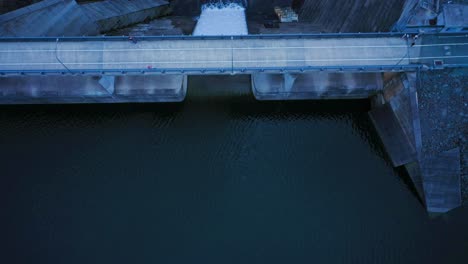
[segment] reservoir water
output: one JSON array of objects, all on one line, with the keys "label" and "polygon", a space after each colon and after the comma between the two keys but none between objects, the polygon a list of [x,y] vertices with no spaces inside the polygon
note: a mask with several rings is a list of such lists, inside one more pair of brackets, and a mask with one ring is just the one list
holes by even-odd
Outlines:
[{"label": "reservoir water", "polygon": [[467,208],[460,208],[442,217],[430,219],[422,206],[406,185],[403,175],[399,175],[387,162],[366,115],[369,105],[364,101],[323,101],[257,102],[249,91],[249,76],[189,77],[188,96],[185,102],[177,104],[14,106],[0,106],[0,203],[1,263],[293,263],[467,263]]}]

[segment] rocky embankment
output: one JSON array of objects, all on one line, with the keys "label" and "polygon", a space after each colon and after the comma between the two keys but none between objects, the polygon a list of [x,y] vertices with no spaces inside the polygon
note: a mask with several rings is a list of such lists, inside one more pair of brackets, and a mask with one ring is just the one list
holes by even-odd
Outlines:
[{"label": "rocky embankment", "polygon": [[418,94],[420,115],[423,147],[422,151],[423,155],[431,156],[444,151],[459,147],[461,156],[461,188],[462,200],[464,204],[468,204],[468,146],[467,142],[468,132],[468,69],[450,69],[452,70],[435,71],[425,72],[421,74],[421,85],[418,90]]}]

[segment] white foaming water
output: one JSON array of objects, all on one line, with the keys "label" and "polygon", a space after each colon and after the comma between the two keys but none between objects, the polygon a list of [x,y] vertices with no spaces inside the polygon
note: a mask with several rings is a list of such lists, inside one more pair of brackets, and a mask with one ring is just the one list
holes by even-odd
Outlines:
[{"label": "white foaming water", "polygon": [[202,11],[194,31],[192,35],[247,35],[248,33],[244,7],[236,3],[231,3],[225,4],[220,3],[216,4],[207,4],[202,6]]}]

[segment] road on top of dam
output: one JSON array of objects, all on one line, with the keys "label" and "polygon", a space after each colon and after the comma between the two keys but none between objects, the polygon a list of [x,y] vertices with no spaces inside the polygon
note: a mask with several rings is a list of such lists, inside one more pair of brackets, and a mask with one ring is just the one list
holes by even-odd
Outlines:
[{"label": "road on top of dam", "polygon": [[0,41],[0,73],[6,73],[28,71],[60,72],[85,71],[121,71],[140,70],[144,71],[165,70],[176,72],[222,70],[220,71],[248,72],[266,69],[280,70],[285,69],[301,69],[327,67],[353,67],[364,70],[368,67],[384,66],[395,67],[415,66],[423,64],[431,68],[436,60],[442,60],[445,65],[468,65],[468,35],[452,36],[423,35],[414,42],[412,38],[392,37],[315,38],[296,38],[196,39],[152,39],[100,41],[96,40],[78,41]]}]

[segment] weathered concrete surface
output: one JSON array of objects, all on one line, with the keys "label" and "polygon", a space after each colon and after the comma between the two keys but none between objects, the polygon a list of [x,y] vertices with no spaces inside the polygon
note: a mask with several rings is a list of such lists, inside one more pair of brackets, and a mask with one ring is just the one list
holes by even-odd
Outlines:
[{"label": "weathered concrete surface", "polygon": [[466,2],[463,4],[446,4],[442,6],[442,11],[438,18],[438,22],[437,24],[444,27],[441,31],[447,31],[451,32],[458,31],[463,31],[468,32],[467,25],[468,27],[468,3]]},{"label": "weathered concrete surface", "polygon": [[98,27],[91,17],[86,14],[74,0],[44,0],[44,1],[28,6],[0,16],[0,36],[16,36],[20,37],[37,36],[60,36],[67,35],[71,36],[94,35],[99,33]]},{"label": "weathered concrete surface", "polygon": [[461,205],[460,180],[460,152],[459,147],[451,150],[442,152],[436,156],[426,158],[422,161],[423,175],[424,189],[426,197],[427,209],[429,212],[438,213],[444,213]]},{"label": "weathered concrete surface", "polygon": [[292,23],[280,23],[276,21],[269,22],[269,21],[265,23],[265,20],[261,18],[254,18],[248,21],[248,28],[249,34],[292,34],[315,33],[321,33],[323,30],[323,28],[315,24],[310,23],[301,21]]},{"label": "weathered concrete surface", "polygon": [[198,16],[201,12],[201,6],[207,3],[214,2],[225,2],[223,3],[235,2],[239,3],[246,7],[246,11],[250,13],[274,14],[274,7],[278,5],[280,6],[289,5],[292,0],[170,0],[173,11],[175,15],[188,16]]},{"label": "weathered concrete surface", "polygon": [[370,111],[369,114],[372,121],[392,162],[393,166],[397,167],[412,162],[417,161],[417,153],[411,142],[411,136],[407,135],[401,124],[396,116],[394,111],[391,105],[387,103]]},{"label": "weathered concrete surface", "polygon": [[[435,129],[437,130],[439,125],[435,123],[432,128],[425,125],[427,112],[427,102],[423,101],[423,107],[418,106],[418,91],[425,88],[419,86],[421,77],[414,73],[387,75],[383,93],[379,100],[374,100],[377,106],[369,114],[394,166],[404,165],[418,194],[430,213],[442,213],[457,207],[461,205],[461,163],[460,151],[458,147],[450,150],[437,153],[426,151],[435,149],[428,140],[423,137]],[[446,130],[439,136],[439,140],[445,140],[451,136],[451,129]],[[440,111],[440,107],[444,108],[444,103],[429,111]],[[452,123],[454,120],[445,120],[441,123]],[[422,116],[423,125],[421,125],[420,116]],[[456,100],[450,103],[457,104]]]},{"label": "weathered concrete surface", "polygon": [[194,29],[196,24],[195,20],[189,17],[175,16],[168,16],[160,18],[153,20],[140,23],[130,26],[104,33],[107,36],[156,36],[183,35],[191,35]]},{"label": "weathered concrete surface", "polygon": [[187,87],[187,75],[163,75],[157,76],[151,75],[153,76],[115,76],[115,94],[118,96],[123,96],[129,98],[133,97],[151,100],[152,101],[170,101],[181,101],[185,98]]},{"label": "weathered concrete surface", "polygon": [[382,77],[380,73],[338,73],[312,72],[301,74],[279,74],[257,73],[252,75],[252,87],[253,93],[258,100],[279,100],[302,99],[353,99],[368,98],[382,89]]},{"label": "weathered concrete surface", "polygon": [[22,37],[43,36],[73,36],[96,35],[102,32],[132,24],[163,15],[169,10],[169,3],[164,0],[118,0],[88,3],[89,4],[79,5],[73,0],[46,0],[14,11],[0,16],[0,36],[18,36]]},{"label": "weathered concrete surface", "polygon": [[468,24],[468,2],[465,0],[423,0],[407,0],[402,13],[400,17],[393,27],[392,31],[409,32],[463,32],[461,31],[468,32],[467,26]]},{"label": "weathered concrete surface", "polygon": [[424,191],[422,173],[419,161],[421,148],[420,125],[416,88],[417,84],[415,76],[415,73],[410,73],[400,74],[391,73],[385,75],[385,84],[381,95],[374,98],[374,108],[369,113],[369,115],[392,163],[394,167],[404,166],[411,180],[412,185],[423,204],[425,204],[426,197]]},{"label": "weathered concrete surface", "polygon": [[[355,0],[353,1],[345,0],[257,0],[238,0],[238,2],[247,2],[247,6],[248,24],[253,20],[259,20],[260,24],[277,19],[274,13],[274,6],[292,6],[299,14],[299,21],[305,21],[311,24],[311,28],[307,27],[303,27],[304,33],[311,29],[317,28],[324,32],[380,32],[390,31],[391,27],[399,18],[404,8],[405,3],[413,0],[389,0],[385,1],[377,0]],[[200,14],[200,5],[208,1],[206,0],[172,0],[171,3],[175,15],[192,16],[196,16]],[[259,34],[258,30],[248,33]]]},{"label": "weathered concrete surface", "polygon": [[[389,99],[387,101],[394,113],[394,114],[405,133],[408,137],[409,143],[419,156],[421,149],[421,136],[419,114],[417,103],[416,82],[416,73],[406,73],[394,78],[400,80],[395,84],[398,90],[401,82],[402,89]],[[395,87],[386,87],[386,91],[393,89]]]},{"label": "weathered concrete surface", "polygon": [[42,1],[43,0],[0,0],[0,15],[6,13],[13,11],[17,9],[22,8],[29,5]]},{"label": "weathered concrete surface", "polygon": [[394,23],[397,21],[403,9],[403,6],[406,0],[392,0],[388,1],[376,0],[357,0],[353,1],[341,0],[332,1],[328,0],[294,0],[293,5],[298,11],[300,21],[307,21],[318,25],[326,32],[366,32],[389,31]]},{"label": "weathered concrete surface", "polygon": [[394,26],[392,30],[396,31],[405,32],[439,32],[443,26],[436,25],[440,22],[438,21],[437,17],[440,11],[439,7],[440,1],[438,0],[427,0],[423,1],[415,0],[408,0],[404,10],[399,20]]},{"label": "weathered concrete surface", "polygon": [[187,77],[183,75],[173,75],[159,76],[154,75],[150,76],[106,76],[102,77],[98,76],[52,76],[6,77],[0,78],[0,104],[35,104],[58,103],[108,103],[131,102],[177,102],[181,101],[185,98],[187,86]]},{"label": "weathered concrete surface", "polygon": [[98,24],[100,32],[106,32],[110,30],[120,28],[143,21],[166,15],[169,10],[169,3],[164,0],[136,0],[131,1],[125,0],[113,0],[111,1],[105,1],[82,5],[83,12],[84,12],[89,16]]},{"label": "weathered concrete surface", "polygon": [[[405,144],[407,148],[413,151],[409,159],[403,164],[415,190],[422,203],[426,206],[426,197],[424,190],[422,171],[420,164],[422,143],[421,142],[421,133],[417,94],[417,74],[414,72],[408,72],[403,74],[399,73],[396,74],[392,73],[386,74],[389,78],[386,83],[383,93],[384,101],[390,108],[404,135],[406,136],[407,142],[393,142],[396,144]],[[393,153],[392,156],[397,157],[398,154]]]}]

